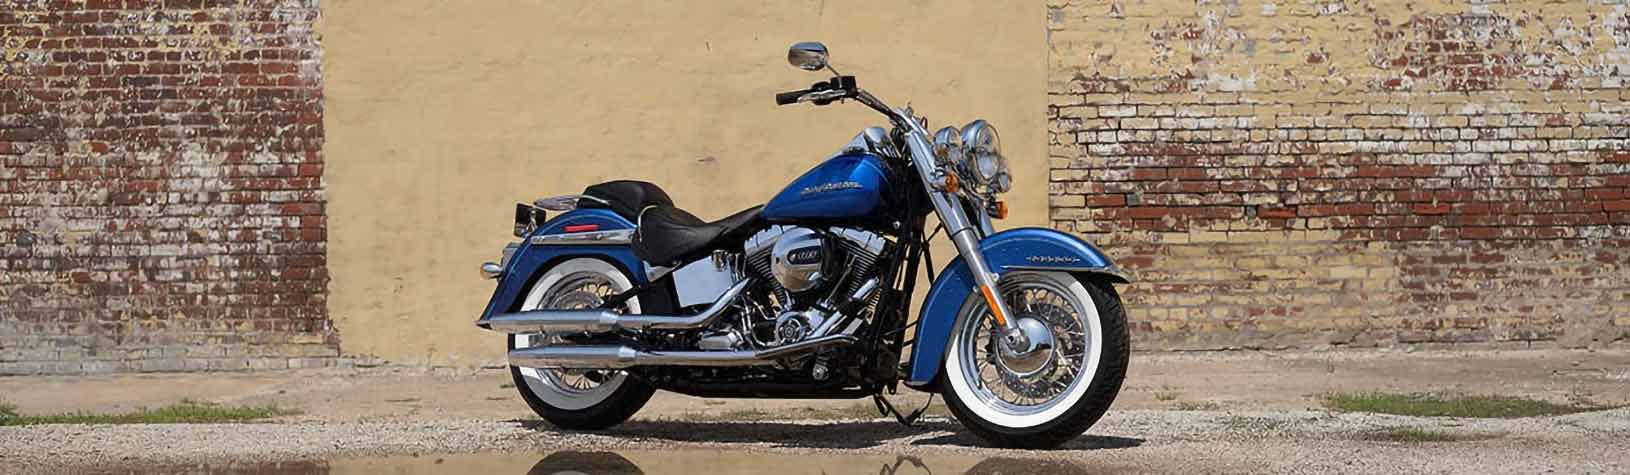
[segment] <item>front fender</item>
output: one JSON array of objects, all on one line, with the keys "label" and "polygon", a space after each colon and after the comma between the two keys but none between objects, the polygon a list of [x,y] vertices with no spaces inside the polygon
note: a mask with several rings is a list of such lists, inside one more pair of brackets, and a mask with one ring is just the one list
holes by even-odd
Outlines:
[{"label": "front fender", "polygon": [[498,279],[498,285],[478,321],[483,321],[495,315],[513,311],[513,307],[548,266],[570,257],[594,257],[611,263],[627,273],[636,286],[646,283],[647,278],[642,261],[635,256],[628,244],[534,244],[534,237],[566,233],[566,226],[597,225],[596,231],[632,230],[635,225],[612,211],[603,209],[578,209],[561,214],[541,225],[522,242]]},{"label": "front fender", "polygon": [[[981,251],[989,266],[1000,275],[1015,270],[1051,270],[1100,275],[1113,282],[1124,283],[1130,282],[1103,253],[1091,244],[1073,235],[1050,229],[1033,227],[1007,230],[986,237],[980,244]],[[910,373],[905,385],[920,389],[932,383],[940,372],[958,312],[973,292],[974,284],[966,263],[959,258],[948,264],[936,277],[921,307],[911,358]]]}]

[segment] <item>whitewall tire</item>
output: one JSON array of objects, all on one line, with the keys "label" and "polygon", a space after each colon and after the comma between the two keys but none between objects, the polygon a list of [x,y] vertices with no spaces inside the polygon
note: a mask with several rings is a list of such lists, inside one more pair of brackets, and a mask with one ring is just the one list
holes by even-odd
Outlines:
[{"label": "whitewall tire", "polygon": [[[579,430],[598,430],[621,423],[638,411],[649,399],[654,391],[651,386],[623,371],[552,369],[512,366],[511,371],[516,388],[534,412],[558,427]],[[551,267],[531,286],[518,310],[592,308],[600,305],[604,297],[631,289],[633,285],[626,274],[605,260],[584,257],[567,260]],[[528,334],[508,335],[507,350],[559,342],[560,335]],[[625,308],[628,313],[639,313],[638,299],[630,299]]]},{"label": "whitewall tire", "polygon": [[1003,351],[1000,328],[990,316],[985,302],[976,293],[961,308],[944,362],[941,389],[953,414],[978,436],[997,446],[1019,448],[1051,448],[1078,436],[1102,417],[1118,393],[1125,374],[1130,348],[1125,316],[1118,296],[1110,283],[1079,279],[1068,273],[1020,271],[1003,275],[1000,291],[1015,315],[1009,316],[1033,328],[1055,344],[1044,352],[1022,355]]}]

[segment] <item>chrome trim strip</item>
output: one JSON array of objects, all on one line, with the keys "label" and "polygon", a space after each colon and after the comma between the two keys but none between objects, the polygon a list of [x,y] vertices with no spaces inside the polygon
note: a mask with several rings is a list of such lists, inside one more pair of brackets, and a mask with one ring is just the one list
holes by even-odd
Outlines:
[{"label": "chrome trim strip", "polygon": [[1113,265],[1106,267],[1092,267],[1040,266],[1016,265],[1018,266],[1003,266],[1009,270],[1061,271],[1064,272],[1079,272],[1099,274],[1110,276],[1115,278],[1124,283],[1132,283],[1133,281],[1125,271],[1118,266]]},{"label": "chrome trim strip", "polygon": [[625,245],[631,243],[635,229],[620,229],[622,230],[594,231],[572,233],[537,235],[531,237],[529,242],[533,245]]},{"label": "chrome trim strip", "polygon": [[636,366],[701,366],[728,367],[773,365],[777,359],[804,353],[835,344],[855,344],[858,340],[850,335],[832,335],[768,349],[755,351],[644,351],[621,345],[558,345],[510,350],[507,355],[510,363],[517,366],[540,368],[606,369],[621,369]]},{"label": "chrome trim strip", "polygon": [[623,315],[611,310],[601,309],[573,310],[536,310],[502,314],[478,321],[476,325],[495,331],[511,333],[558,332],[605,332],[617,329],[638,331],[648,329],[681,330],[705,327],[724,314],[738,296],[752,283],[752,279],[745,279],[730,287],[708,308],[696,314],[685,316],[657,315]]}]

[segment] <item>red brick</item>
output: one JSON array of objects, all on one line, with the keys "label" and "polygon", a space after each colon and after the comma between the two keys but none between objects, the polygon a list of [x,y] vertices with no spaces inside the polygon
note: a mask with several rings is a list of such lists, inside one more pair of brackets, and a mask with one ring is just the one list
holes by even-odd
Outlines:
[{"label": "red brick", "polygon": [[1142,181],[1156,181],[1165,179],[1167,174],[1165,169],[1156,168],[1152,169],[1148,168],[1138,168],[1133,170],[1131,175],[1133,180]]},{"label": "red brick", "polygon": [[1434,215],[1447,214],[1452,211],[1452,206],[1448,204],[1431,204],[1419,203],[1411,206],[1411,212],[1423,215]]},{"label": "red brick", "polygon": [[1124,205],[1126,201],[1125,195],[1115,194],[1098,194],[1086,196],[1086,202],[1089,207],[1115,207]]},{"label": "red brick", "polygon": [[1163,207],[1131,207],[1126,209],[1125,215],[1132,218],[1161,218],[1173,214],[1173,208]]},{"label": "red brick", "polygon": [[1258,207],[1257,213],[1259,217],[1268,218],[1293,218],[1297,216],[1297,209],[1289,207],[1267,207]]}]

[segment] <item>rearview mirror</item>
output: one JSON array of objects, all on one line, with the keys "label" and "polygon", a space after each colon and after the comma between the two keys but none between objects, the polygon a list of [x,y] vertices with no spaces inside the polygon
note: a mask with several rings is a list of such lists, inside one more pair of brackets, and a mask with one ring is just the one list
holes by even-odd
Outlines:
[{"label": "rearview mirror", "polygon": [[790,64],[801,69],[809,71],[818,71],[826,68],[828,64],[828,51],[825,45],[819,42],[800,42],[790,46],[787,59]]}]

